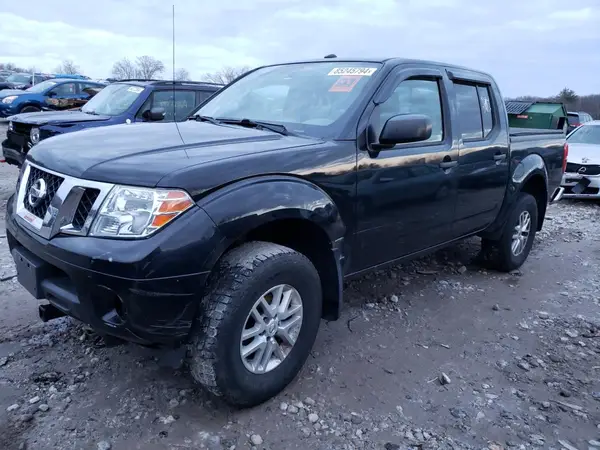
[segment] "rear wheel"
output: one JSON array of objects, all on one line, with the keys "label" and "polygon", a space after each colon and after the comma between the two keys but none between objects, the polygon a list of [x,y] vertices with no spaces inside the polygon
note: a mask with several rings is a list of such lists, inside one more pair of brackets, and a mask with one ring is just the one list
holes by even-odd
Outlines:
[{"label": "rear wheel", "polygon": [[33,106],[24,106],[20,111],[20,113],[27,113],[40,112],[41,110],[40,108]]},{"label": "rear wheel", "polygon": [[322,303],[319,275],[311,262],[303,255],[289,248],[266,242],[251,242],[231,251],[222,259],[211,283],[189,346],[189,364],[193,378],[213,394],[236,406],[247,407],[259,404],[276,395],[290,383],[302,368],[314,343],[320,323]]},{"label": "rear wheel", "polygon": [[498,270],[506,272],[517,269],[524,263],[528,256],[533,245],[537,229],[538,219],[538,212],[537,203],[534,197],[527,193],[521,193],[517,199],[514,206],[504,227],[501,237],[497,240],[484,240],[482,243],[482,253],[481,255],[483,262]]}]

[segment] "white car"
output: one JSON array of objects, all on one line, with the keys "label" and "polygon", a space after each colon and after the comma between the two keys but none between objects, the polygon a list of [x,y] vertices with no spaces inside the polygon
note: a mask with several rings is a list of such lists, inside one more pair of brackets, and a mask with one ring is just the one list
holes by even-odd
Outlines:
[{"label": "white car", "polygon": [[583,124],[571,132],[567,137],[567,141],[569,148],[566,171],[563,176],[561,187],[565,188],[561,198],[581,198],[600,199],[600,120],[595,120]]}]

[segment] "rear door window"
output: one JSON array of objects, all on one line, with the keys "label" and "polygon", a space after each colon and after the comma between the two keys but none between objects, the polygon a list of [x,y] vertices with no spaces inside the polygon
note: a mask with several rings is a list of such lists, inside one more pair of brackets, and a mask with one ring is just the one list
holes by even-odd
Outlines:
[{"label": "rear door window", "polygon": [[493,105],[493,98],[489,85],[455,82],[454,86],[458,117],[459,127],[463,141],[476,140],[483,140],[488,138],[494,128],[495,124]]},{"label": "rear door window", "polygon": [[483,128],[483,137],[486,138],[491,132],[493,128],[494,124],[492,107],[491,98],[488,86],[478,86],[477,89],[478,93],[481,112]]},{"label": "rear door window", "polygon": [[478,94],[477,87],[473,85],[461,84],[455,83],[456,100],[458,115],[459,127],[463,140],[470,140],[483,139],[483,125]]}]

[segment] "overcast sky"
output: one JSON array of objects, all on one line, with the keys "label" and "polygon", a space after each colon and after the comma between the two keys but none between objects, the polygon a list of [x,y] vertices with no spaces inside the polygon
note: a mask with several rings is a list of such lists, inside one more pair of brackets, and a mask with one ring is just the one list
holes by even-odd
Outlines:
[{"label": "overcast sky", "polygon": [[[186,68],[195,79],[224,65],[255,65],[318,57],[334,52],[339,56],[397,56],[437,60],[485,70],[495,76],[505,96],[555,94],[566,85],[580,94],[600,93],[600,0],[434,0],[176,0],[176,66]],[[64,59],[73,59],[85,74],[96,78],[109,76],[113,62],[121,58],[148,55],[161,59],[171,71],[172,33],[171,2],[147,0],[97,1],[79,0],[0,1],[0,60],[28,67],[33,65],[50,72]]]}]

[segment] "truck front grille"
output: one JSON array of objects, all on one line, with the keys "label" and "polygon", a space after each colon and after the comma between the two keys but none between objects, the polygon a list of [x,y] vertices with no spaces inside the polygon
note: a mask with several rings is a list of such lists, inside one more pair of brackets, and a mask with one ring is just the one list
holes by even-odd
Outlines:
[{"label": "truck front grille", "polygon": [[[34,215],[42,219],[43,219],[55,195],[64,179],[56,175],[44,171],[35,167],[31,166],[30,173],[27,181],[25,193],[24,205],[27,210]],[[32,204],[29,197],[30,189],[39,180],[45,181],[46,191],[39,204]]]},{"label": "truck front grille", "polygon": [[86,221],[92,208],[94,203],[98,197],[100,193],[100,189],[86,188],[83,194],[75,212],[72,223],[73,228],[77,230],[81,230],[83,228]]},{"label": "truck front grille", "polygon": [[[50,239],[59,234],[67,234],[84,236],[88,234],[91,221],[90,217],[96,206],[101,204],[114,186],[113,184],[81,179],[49,170],[36,165],[26,160],[22,169],[22,178],[18,185],[15,214],[21,219],[20,223],[28,229],[46,239]],[[45,196],[39,190],[45,186]],[[38,181],[43,179],[44,183]]]},{"label": "truck front grille", "polygon": [[13,122],[13,129],[16,134],[26,135],[28,138],[30,133],[33,126],[34,125],[23,123],[17,122]]}]

